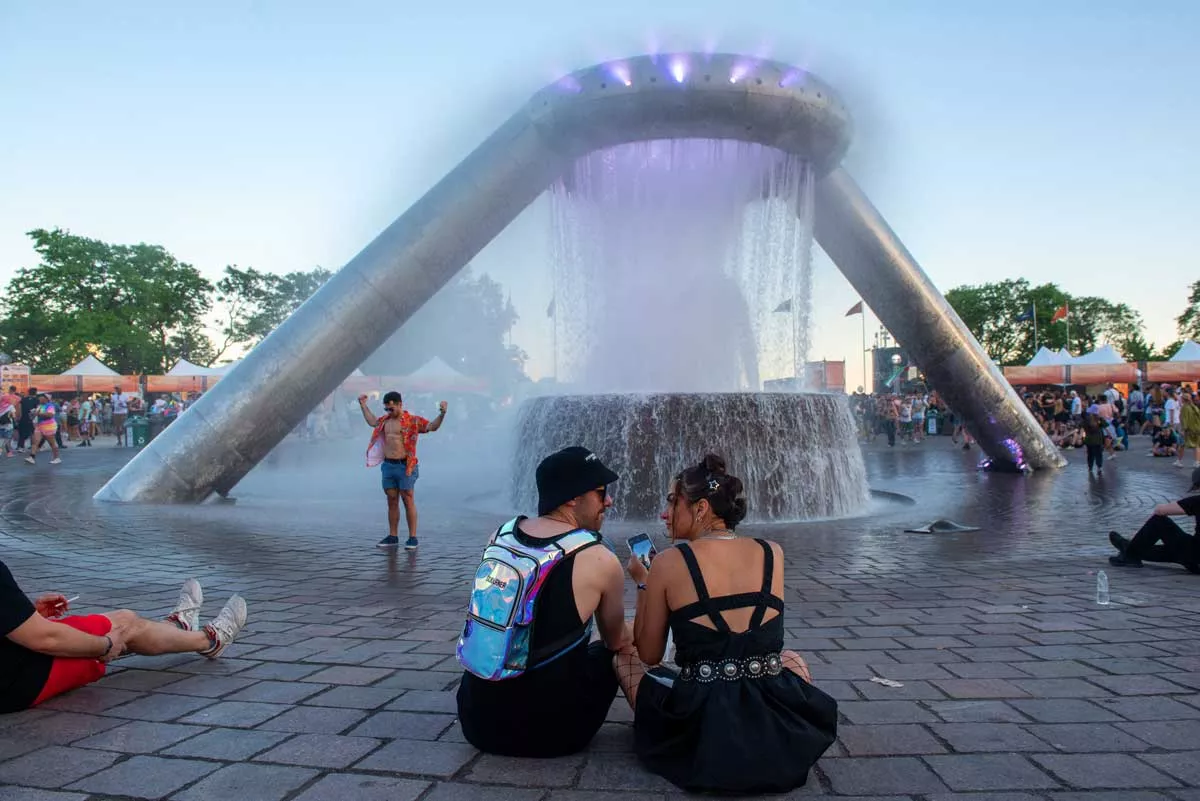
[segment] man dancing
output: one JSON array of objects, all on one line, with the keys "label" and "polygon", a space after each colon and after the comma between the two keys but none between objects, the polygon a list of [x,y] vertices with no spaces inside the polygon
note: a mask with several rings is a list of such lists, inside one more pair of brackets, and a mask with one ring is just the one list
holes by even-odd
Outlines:
[{"label": "man dancing", "polygon": [[399,392],[391,391],[384,395],[383,402],[386,414],[377,418],[367,407],[368,395],[362,395],[358,398],[364,421],[374,429],[367,451],[367,467],[381,466],[382,484],[387,499],[389,534],[376,545],[383,549],[398,548],[399,504],[404,503],[408,533],[405,549],[411,551],[418,549],[418,540],[416,536],[417,512],[414,497],[415,482],[419,477],[418,461],[416,452],[418,435],[439,430],[445,418],[448,402],[440,401],[438,417],[431,421],[402,409],[402,397]]}]

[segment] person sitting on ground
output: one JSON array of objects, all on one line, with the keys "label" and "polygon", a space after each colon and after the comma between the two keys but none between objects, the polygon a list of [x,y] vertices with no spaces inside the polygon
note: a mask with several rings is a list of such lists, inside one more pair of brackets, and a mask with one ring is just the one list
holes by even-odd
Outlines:
[{"label": "person sitting on ground", "polygon": [[0,713],[17,711],[32,707],[60,694],[94,682],[106,673],[106,663],[126,653],[153,655],[194,652],[210,659],[218,657],[236,638],[246,621],[246,604],[239,595],[232,596],[215,619],[201,628],[198,620],[203,599],[201,587],[193,578],[183,584],[175,610],[162,622],[143,619],[129,609],[79,616],[69,615],[70,600],[59,594],[45,594],[33,602],[23,594],[6,565],[0,560]]},{"label": "person sitting on ground", "polygon": [[[1153,514],[1130,540],[1113,531],[1109,535],[1109,539],[1119,554],[1108,559],[1113,566],[1140,567],[1144,561],[1182,564],[1190,573],[1200,573],[1200,466],[1193,470],[1191,477],[1192,484],[1188,495],[1173,503],[1166,503],[1155,506]],[[1186,534],[1170,517],[1184,515],[1195,517],[1195,535]]]},{"label": "person sitting on ground", "polygon": [[[645,766],[687,791],[742,794],[786,792],[805,784],[811,767],[837,737],[837,703],[812,685],[808,666],[797,653],[784,650],[784,557],[779,544],[737,535],[735,529],[748,513],[741,480],[728,474],[722,457],[709,454],[701,462],[677,475],[669,492],[663,516],[670,536],[680,544],[656,556],[649,571],[636,556],[626,566],[638,589],[634,634],[636,653],[618,653],[615,664],[623,692],[635,712],[635,750]],[[673,635],[678,673],[660,666],[647,672],[644,665],[658,665],[663,658],[668,631]]]},{"label": "person sitting on ground", "polygon": [[1172,426],[1164,426],[1154,438],[1153,442],[1152,455],[1156,457],[1175,457],[1177,451],[1175,434]]},{"label": "person sitting on ground", "polygon": [[[556,757],[575,753],[587,747],[605,720],[618,688],[612,660],[616,652],[631,650],[632,635],[624,617],[622,566],[613,552],[602,545],[600,531],[607,509],[613,504],[607,486],[620,478],[585,447],[568,447],[547,457],[537,466],[538,518],[517,517],[500,527],[487,546],[473,582],[466,622],[456,652],[465,671],[457,693],[458,714],[465,739],[483,752],[520,757]],[[590,644],[593,621],[601,641]]]}]

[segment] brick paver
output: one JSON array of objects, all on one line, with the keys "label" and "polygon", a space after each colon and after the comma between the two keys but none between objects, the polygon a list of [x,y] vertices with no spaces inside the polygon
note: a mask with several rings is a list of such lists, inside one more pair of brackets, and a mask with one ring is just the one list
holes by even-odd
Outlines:
[{"label": "brick paver", "polygon": [[[61,468],[1,462],[0,551],[29,594],[57,590],[80,596],[77,612],[125,606],[153,616],[169,611],[180,581],[194,575],[205,585],[207,618],[232,591],[248,599],[251,622],[240,641],[214,664],[188,656],[121,659],[101,682],[27,712],[0,717],[0,798],[18,801],[150,798],[408,801],[598,801],[678,798],[677,788],[640,768],[632,754],[631,715],[620,700],[589,750],[569,759],[524,761],[480,754],[462,740],[453,695],[460,675],[452,654],[467,586],[482,540],[509,511],[490,465],[455,463],[431,440],[423,455],[421,552],[384,555],[373,548],[384,518],[374,473],[361,468],[361,443],[319,446],[288,442],[237,489],[238,503],[179,509],[94,505],[89,498],[128,454],[114,449],[68,450]],[[1108,569],[1107,530],[1135,528],[1154,503],[1181,495],[1187,478],[1160,460],[1144,459],[1141,446],[1117,459],[1102,479],[1089,479],[1073,453],[1067,470],[1021,477],[978,474],[969,455],[938,439],[919,448],[865,448],[872,487],[913,497],[913,505],[881,500],[866,518],[747,529],[782,542],[786,553],[787,645],[804,651],[819,685],[841,701],[841,736],[796,797],[904,801],[1180,801],[1200,797],[1200,594],[1200,580],[1175,568]],[[938,517],[980,525],[980,532],[945,536],[903,534],[903,529]],[[1113,604],[1095,604],[1095,571],[1109,569]],[[616,522],[608,528],[614,541],[643,526]],[[876,676],[903,682],[898,689],[870,681]]]}]

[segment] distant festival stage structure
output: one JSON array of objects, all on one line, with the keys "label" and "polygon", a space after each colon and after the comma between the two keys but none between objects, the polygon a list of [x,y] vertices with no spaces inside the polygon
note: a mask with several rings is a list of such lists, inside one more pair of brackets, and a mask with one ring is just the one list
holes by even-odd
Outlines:
[{"label": "distant festival stage structure", "polygon": [[227,492],[349,374],[524,209],[587,154],[629,143],[687,139],[733,140],[771,148],[801,158],[814,175],[815,239],[973,432],[996,469],[1059,467],[1066,463],[971,334],[840,163],[851,138],[851,116],[833,89],[815,76],[790,65],[737,55],[678,54],[632,58],[580,70],[543,89],[336,275],[99,491],[96,499],[133,502],[199,502],[215,492]]}]

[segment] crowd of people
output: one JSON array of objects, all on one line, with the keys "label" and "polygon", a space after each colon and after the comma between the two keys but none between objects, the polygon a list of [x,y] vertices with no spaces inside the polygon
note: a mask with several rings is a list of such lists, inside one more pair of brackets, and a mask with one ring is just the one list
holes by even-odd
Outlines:
[{"label": "crowd of people", "polygon": [[850,396],[851,410],[855,417],[860,442],[873,442],[881,435],[886,437],[889,446],[921,443],[930,436],[937,434],[950,434],[953,444],[962,441],[964,450],[969,450],[973,441],[961,418],[945,404],[936,391],[930,392],[923,390],[911,392],[866,394],[860,390]]},{"label": "crowd of people", "polygon": [[1102,472],[1105,457],[1112,459],[1117,452],[1131,450],[1130,437],[1145,436],[1149,438],[1148,455],[1173,459],[1176,467],[1185,467],[1184,458],[1190,450],[1193,457],[1193,467],[1200,467],[1200,397],[1194,387],[1161,384],[1142,389],[1135,384],[1126,397],[1113,383],[1102,391],[1091,395],[1073,389],[1023,393],[1025,404],[1055,444],[1064,449],[1087,448],[1089,471]]}]

